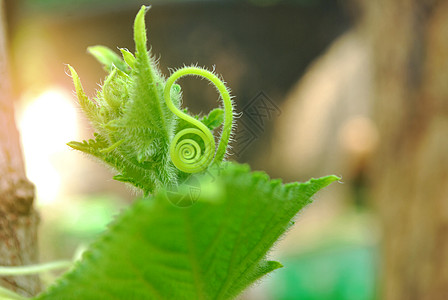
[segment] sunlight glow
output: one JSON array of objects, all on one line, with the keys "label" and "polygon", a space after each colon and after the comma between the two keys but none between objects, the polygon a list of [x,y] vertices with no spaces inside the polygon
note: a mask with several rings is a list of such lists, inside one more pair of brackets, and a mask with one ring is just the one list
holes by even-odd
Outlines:
[{"label": "sunlight glow", "polygon": [[66,145],[68,141],[77,139],[78,133],[77,110],[71,93],[65,90],[58,88],[53,88],[44,92],[35,98],[29,99],[25,99],[23,109],[18,109],[18,120],[26,166],[27,175],[36,187],[38,205],[45,205],[56,201],[60,193],[61,183],[61,178],[60,171],[63,161],[64,152],[69,151]]}]

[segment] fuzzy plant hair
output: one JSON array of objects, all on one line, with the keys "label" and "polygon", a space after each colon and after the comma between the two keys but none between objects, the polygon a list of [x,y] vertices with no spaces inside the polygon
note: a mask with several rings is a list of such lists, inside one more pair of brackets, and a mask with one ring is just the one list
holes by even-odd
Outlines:
[{"label": "fuzzy plant hair", "polygon": [[[120,49],[123,58],[104,46],[89,47],[89,52],[97,58],[108,74],[101,89],[92,101],[87,97],[82,87],[80,79],[73,67],[69,66],[80,106],[95,129],[94,138],[87,141],[67,143],[71,147],[93,156],[104,162],[118,172],[114,179],[131,184],[140,189],[147,195],[164,186],[174,185],[190,174],[204,171],[212,164],[220,164],[225,157],[232,131],[233,117],[233,106],[229,90],[220,78],[212,72],[195,66],[184,67],[176,71],[166,80],[147,48],[147,40],[144,16],[149,7],[142,6],[136,17],[134,25],[135,55],[126,49]],[[208,80],[215,86],[222,99],[224,107],[215,109],[201,119],[189,115],[187,111],[179,109],[182,95],[180,86],[176,82],[179,78],[191,75],[198,76]],[[222,125],[222,129],[219,142],[216,147],[213,130]]]}]

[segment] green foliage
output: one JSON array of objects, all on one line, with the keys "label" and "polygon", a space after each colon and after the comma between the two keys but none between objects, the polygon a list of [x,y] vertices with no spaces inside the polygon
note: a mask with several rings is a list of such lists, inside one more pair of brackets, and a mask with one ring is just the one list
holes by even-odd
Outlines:
[{"label": "green foliage", "polygon": [[[267,260],[266,255],[275,242],[293,224],[292,220],[299,210],[311,201],[312,195],[339,178],[330,176],[303,183],[282,184],[280,180],[270,180],[264,172],[250,172],[249,166],[223,162],[231,134],[233,119],[233,107],[228,89],[215,74],[197,67],[183,67],[166,80],[147,51],[144,17],[147,8],[143,6],[137,14],[134,25],[135,54],[121,48],[122,58],[111,50],[102,46],[90,47],[89,52],[101,62],[108,74],[101,89],[92,101],[86,96],[76,71],[69,65],[80,105],[97,132],[89,141],[67,143],[73,148],[98,158],[119,172],[113,179],[129,183],[143,190],[146,197],[131,205],[88,250],[80,261],[52,287],[36,298],[41,300],[68,299],[231,299],[266,274],[280,267],[280,263]],[[181,90],[176,81],[182,77],[192,75],[207,79],[215,86],[223,101],[225,107],[212,110],[206,117],[190,116],[187,109],[180,110]],[[217,146],[212,131],[222,125],[221,135]],[[192,206],[186,208],[179,207],[185,203]],[[197,181],[197,186],[189,185]]]},{"label": "green foliage", "polygon": [[302,207],[311,202],[311,195],[339,178],[330,176],[303,183],[282,184],[279,180],[271,180],[262,172],[251,172],[247,166],[228,163],[217,169],[210,169],[208,174],[198,175],[203,191],[196,204],[188,208],[180,208],[170,204],[163,189],[149,199],[141,199],[117,219],[109,229],[90,249],[79,263],[54,286],[37,298],[43,300],[64,299],[231,299],[249,285],[271,271],[281,267],[281,263],[266,260],[266,253],[283,233],[293,224],[291,220]]},{"label": "green foliage", "polygon": [[[88,48],[88,52],[94,56],[103,66],[106,71],[110,73],[110,72],[114,71],[114,67],[123,72],[127,74],[131,73],[130,72],[130,68],[128,66],[132,65],[126,62],[118,55],[110,49],[104,46],[92,46]],[[129,54],[133,55],[124,49],[121,50],[124,56],[128,57]],[[135,66],[133,63],[131,69]]]},{"label": "green foliage", "polygon": [[[80,79],[75,70],[69,65],[80,105],[96,131],[94,138],[88,141],[67,143],[73,148],[94,156],[118,171],[114,179],[129,183],[142,190],[147,195],[164,186],[175,186],[181,178],[185,178],[187,173],[194,173],[205,170],[212,162],[219,163],[223,160],[231,133],[233,111],[232,104],[228,90],[217,76],[206,70],[194,67],[186,67],[177,71],[166,80],[149,54],[147,48],[146,32],[144,18],[147,7],[142,7],[136,17],[134,25],[135,55],[125,49],[121,49],[122,58],[111,50],[103,46],[90,47],[89,52],[94,55],[108,73],[101,90],[93,100],[88,99],[83,90]],[[214,110],[200,121],[180,110],[181,92],[180,86],[174,83],[179,77],[194,75],[208,79],[215,85],[223,100],[225,113],[220,109]],[[217,127],[224,122],[220,143],[216,150],[212,129]]]}]

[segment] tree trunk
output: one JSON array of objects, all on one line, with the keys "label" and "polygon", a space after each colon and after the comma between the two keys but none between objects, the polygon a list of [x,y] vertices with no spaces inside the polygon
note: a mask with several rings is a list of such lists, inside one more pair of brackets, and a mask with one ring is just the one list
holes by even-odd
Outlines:
[{"label": "tree trunk", "polygon": [[388,0],[366,1],[366,32],[372,39],[372,48],[374,60],[374,87],[375,119],[380,135],[380,145],[371,169],[374,199],[382,219],[384,231],[381,299],[392,300],[429,300],[448,299],[448,1]]},{"label": "tree trunk", "polygon": [[[34,187],[26,178],[20,145],[18,132],[15,125],[13,103],[7,53],[4,11],[4,2],[0,0],[0,266],[13,266],[33,264],[37,262],[37,236],[38,214],[33,210]],[[20,276],[16,277],[0,277],[0,285],[26,296],[35,295],[41,287],[37,276]]]}]

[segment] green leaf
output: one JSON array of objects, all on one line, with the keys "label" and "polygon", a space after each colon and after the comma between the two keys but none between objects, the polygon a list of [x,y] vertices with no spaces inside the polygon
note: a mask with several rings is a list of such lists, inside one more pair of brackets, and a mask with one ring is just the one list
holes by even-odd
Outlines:
[{"label": "green leaf", "polygon": [[[279,180],[270,180],[266,174],[259,172],[251,172],[247,166],[228,163],[200,175],[195,175],[201,194],[193,194],[189,188],[178,189],[178,197],[197,197],[197,202],[189,208],[183,208],[172,205],[169,200],[174,201],[169,191],[160,191],[150,198],[137,201],[115,221],[101,238],[91,246],[77,265],[48,290],[36,298],[41,300],[64,299],[98,300],[103,299],[230,299],[236,296],[245,288],[266,274],[280,267],[280,263],[266,260],[266,254],[276,241],[292,225],[292,220],[299,210],[311,202],[311,195],[339,178],[331,176],[311,180],[305,183],[282,184]],[[197,192],[198,186],[190,186]]]},{"label": "green leaf", "polygon": [[68,67],[71,73],[72,78],[74,83],[75,89],[79,103],[82,109],[88,118],[92,123],[92,124],[96,124],[98,122],[99,116],[99,107],[87,97],[84,91],[79,77],[77,73],[74,68],[69,65],[68,66]]},{"label": "green leaf", "polygon": [[121,58],[120,56],[113,51],[107,47],[99,45],[95,46],[88,47],[87,51],[92,55],[102,64],[104,68],[107,72],[111,72],[113,66],[117,67],[120,70],[125,73],[129,73],[129,69],[125,62]]},{"label": "green leaf", "polygon": [[[162,96],[165,83],[165,79],[159,74],[154,63],[148,55],[146,44],[146,32],[144,18],[147,9],[143,6],[136,16],[134,27],[134,35],[136,51],[135,60],[135,67],[131,76],[132,80],[130,88],[130,97],[125,107],[123,117],[117,121],[117,126],[122,127],[122,133],[132,147],[133,151],[143,156],[150,160],[154,153],[168,153],[169,139],[169,134],[173,129],[172,123],[175,117],[168,109]],[[144,136],[144,131],[151,139],[146,143],[139,143]]]},{"label": "green leaf", "polygon": [[213,130],[221,125],[224,121],[224,110],[220,108],[216,108],[211,111],[210,112],[207,116],[204,116],[201,120],[201,122],[205,124],[210,130]]},{"label": "green leaf", "polygon": [[[117,180],[129,183],[143,190],[145,194],[152,193],[158,187],[175,184],[180,173],[172,164],[169,153],[169,144],[174,135],[178,117],[168,109],[163,96],[163,92],[166,81],[147,49],[147,43],[145,23],[145,14],[148,8],[143,5],[137,14],[134,24],[134,37],[136,49],[135,56],[127,50],[120,49],[123,59],[113,51],[103,46],[90,47],[88,51],[98,59],[109,73],[102,87],[93,101],[89,100],[82,88],[80,80],[74,69],[69,66],[75,86],[80,105],[95,129],[97,135],[101,137],[101,148],[89,142],[70,142],[69,146],[99,158],[118,172]],[[179,105],[181,97],[180,87],[176,85],[171,92],[172,101],[175,106]]]},{"label": "green leaf", "polygon": [[120,50],[123,56],[123,58],[127,65],[132,69],[135,67],[135,58],[134,56],[129,50],[121,48]]},{"label": "green leaf", "polygon": [[[208,115],[204,116],[200,119],[200,115],[195,115],[194,118],[201,121],[205,126],[211,130],[213,130],[220,126],[223,123],[224,119],[224,112],[221,108],[217,108],[210,111]],[[176,133],[184,129],[189,128],[196,128],[192,124],[182,119],[179,119],[175,131]],[[189,112],[187,108],[186,108],[182,111],[187,114],[189,113]]]}]

